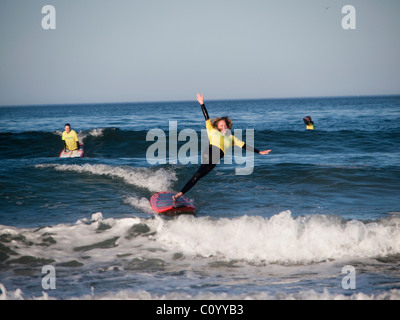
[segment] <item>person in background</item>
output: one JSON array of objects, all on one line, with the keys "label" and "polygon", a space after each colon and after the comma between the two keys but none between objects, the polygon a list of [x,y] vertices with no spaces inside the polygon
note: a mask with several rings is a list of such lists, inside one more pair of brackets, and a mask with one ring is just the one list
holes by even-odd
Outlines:
[{"label": "person in background", "polygon": [[306,125],[306,129],[309,130],[314,130],[314,122],[312,120],[310,116],[305,116],[307,117],[303,118],[303,120]]},{"label": "person in background", "polygon": [[79,150],[80,146],[78,137],[75,131],[70,129],[72,128],[71,127],[69,123],[66,123],[64,128],[65,130],[62,135],[62,139],[64,143],[64,151],[70,150],[71,151],[75,150]]}]

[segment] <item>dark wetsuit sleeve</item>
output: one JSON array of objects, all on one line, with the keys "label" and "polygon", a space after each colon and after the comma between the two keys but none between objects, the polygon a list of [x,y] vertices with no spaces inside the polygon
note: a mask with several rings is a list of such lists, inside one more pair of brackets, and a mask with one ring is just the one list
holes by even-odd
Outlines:
[{"label": "dark wetsuit sleeve", "polygon": [[203,105],[202,103],[201,107],[206,121],[210,119],[206,108],[204,103]]},{"label": "dark wetsuit sleeve", "polygon": [[260,150],[257,149],[253,147],[248,145],[245,143],[242,148],[246,150],[255,152],[256,153],[260,153]]}]

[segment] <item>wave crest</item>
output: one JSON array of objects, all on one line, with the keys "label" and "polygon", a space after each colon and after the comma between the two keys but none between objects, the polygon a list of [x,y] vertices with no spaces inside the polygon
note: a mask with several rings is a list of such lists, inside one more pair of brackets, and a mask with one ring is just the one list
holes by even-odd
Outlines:
[{"label": "wave crest", "polygon": [[187,254],[195,256],[200,255],[204,257],[218,257],[225,260],[241,260],[258,263],[305,264],[337,259],[353,257],[363,258],[383,256],[400,253],[400,234],[399,219],[392,221],[386,220],[386,224],[374,222],[369,223],[353,220],[347,222],[336,216],[315,215],[303,217],[293,218],[290,211],[285,211],[268,219],[268,218],[245,216],[233,219],[224,218],[220,219],[184,217],[173,221],[167,221],[157,232],[156,239],[171,247],[179,247]]},{"label": "wave crest", "polygon": [[172,182],[177,180],[175,172],[170,170],[163,169],[163,168],[154,170],[150,168],[136,168],[120,166],[113,166],[101,164],[85,164],[81,165],[71,164],[64,164],[60,165],[56,164],[41,164],[34,166],[38,168],[53,168],[60,171],[69,171],[81,173],[89,173],[94,175],[107,176],[114,178],[121,178],[125,183],[150,190],[150,191],[155,192],[162,190],[170,190]]}]

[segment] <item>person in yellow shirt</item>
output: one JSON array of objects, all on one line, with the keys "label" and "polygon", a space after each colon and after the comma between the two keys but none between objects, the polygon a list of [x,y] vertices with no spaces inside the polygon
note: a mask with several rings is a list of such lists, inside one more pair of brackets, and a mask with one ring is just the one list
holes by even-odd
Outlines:
[{"label": "person in yellow shirt", "polygon": [[71,151],[75,150],[79,150],[80,146],[78,137],[75,131],[70,129],[72,128],[71,127],[69,123],[67,123],[64,128],[65,130],[62,135],[62,139],[64,143],[64,149],[65,151],[69,150]]},{"label": "person in yellow shirt", "polygon": [[316,129],[314,127],[314,123],[311,118],[310,116],[305,116],[307,117],[303,118],[303,121],[306,125],[306,129],[308,130],[312,130]]},{"label": "person in yellow shirt", "polygon": [[209,140],[209,146],[208,151],[203,156],[201,165],[197,172],[193,176],[185,185],[180,192],[173,196],[173,200],[176,200],[191,189],[199,180],[210,172],[216,165],[220,159],[224,157],[225,151],[235,145],[250,151],[264,155],[268,154],[272,150],[267,150],[261,151],[251,146],[247,145],[242,141],[233,136],[230,132],[232,125],[232,121],[227,117],[215,118],[211,121],[210,119],[204,103],[204,99],[203,95],[197,94],[197,101],[200,103],[206,123],[206,127]]}]

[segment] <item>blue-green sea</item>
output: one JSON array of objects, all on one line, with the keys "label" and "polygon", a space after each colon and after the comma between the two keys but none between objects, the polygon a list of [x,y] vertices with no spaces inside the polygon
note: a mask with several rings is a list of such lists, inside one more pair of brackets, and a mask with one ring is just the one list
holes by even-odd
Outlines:
[{"label": "blue-green sea", "polygon": [[[197,170],[202,148],[200,144],[192,162],[184,163],[170,153],[169,145],[176,142],[178,152],[190,138],[177,139],[176,135],[189,129],[200,137],[206,124],[198,101],[0,107],[0,294],[6,298],[99,299],[103,298],[134,299],[400,299],[400,96],[247,100],[205,101],[210,117],[229,115],[233,122],[232,134],[243,133],[242,140],[251,141],[259,150],[272,149],[269,155],[254,154],[251,174],[238,175],[236,169],[245,166],[237,161],[222,162],[185,195],[197,208],[196,216],[184,215],[172,218],[155,216],[148,199],[157,191],[179,191]],[[85,148],[84,158],[58,159],[62,146],[61,136],[65,123],[70,123]],[[147,150],[157,141],[147,138],[153,128],[165,133],[166,152],[163,162],[150,163]],[[43,266],[53,266],[57,287],[45,289]],[[302,119],[311,115],[316,129],[307,131]],[[345,266],[352,266],[354,271],[349,279]],[[349,289],[343,283],[343,278],[355,286]],[[248,128],[254,130],[253,138],[245,134]],[[171,123],[175,123],[177,132],[171,133]]]}]

